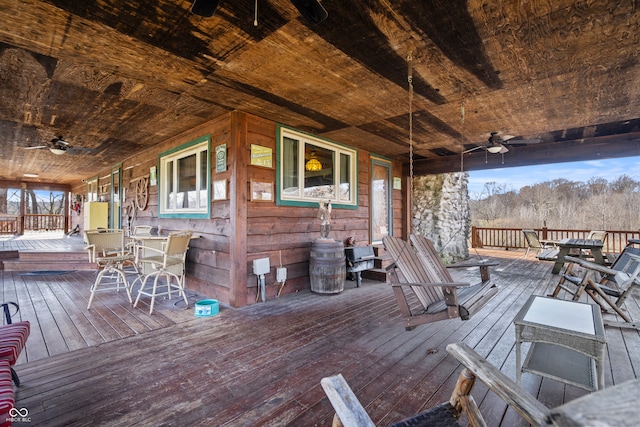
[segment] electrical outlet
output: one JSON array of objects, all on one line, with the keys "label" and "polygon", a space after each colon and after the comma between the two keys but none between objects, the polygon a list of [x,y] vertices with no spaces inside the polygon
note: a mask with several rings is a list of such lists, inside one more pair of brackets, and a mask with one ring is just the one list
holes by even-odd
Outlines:
[{"label": "electrical outlet", "polygon": [[277,269],[276,280],[279,282],[283,282],[286,280],[287,276],[287,269],[285,268],[279,268]]}]

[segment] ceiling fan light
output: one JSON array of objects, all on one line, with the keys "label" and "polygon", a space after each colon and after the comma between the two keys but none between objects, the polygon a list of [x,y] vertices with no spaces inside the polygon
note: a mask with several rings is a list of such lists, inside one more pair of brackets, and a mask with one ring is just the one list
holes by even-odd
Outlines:
[{"label": "ceiling fan light", "polygon": [[56,148],[53,147],[49,148],[52,153],[57,155],[61,155],[66,153],[66,150],[65,150],[61,148]]},{"label": "ceiling fan light", "polygon": [[504,146],[500,144],[495,144],[497,145],[488,146],[487,149],[490,153],[495,154],[499,153],[505,148]]}]

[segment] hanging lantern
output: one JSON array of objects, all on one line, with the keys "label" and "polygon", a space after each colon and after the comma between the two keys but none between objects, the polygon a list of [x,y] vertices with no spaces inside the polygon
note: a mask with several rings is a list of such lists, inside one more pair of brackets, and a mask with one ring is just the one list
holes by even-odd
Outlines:
[{"label": "hanging lantern", "polygon": [[317,159],[314,149],[311,153],[311,157],[310,158],[305,165],[305,169],[308,171],[314,172],[322,170],[322,165],[318,159]]}]

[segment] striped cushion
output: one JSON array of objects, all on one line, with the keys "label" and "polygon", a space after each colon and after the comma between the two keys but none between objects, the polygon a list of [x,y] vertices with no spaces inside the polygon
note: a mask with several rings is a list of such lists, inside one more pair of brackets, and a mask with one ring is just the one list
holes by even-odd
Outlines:
[{"label": "striped cushion", "polygon": [[30,325],[28,321],[24,321],[6,325],[0,327],[0,360],[7,360],[11,366],[15,364],[21,352],[25,345],[30,332]]},{"label": "striped cushion", "polygon": [[6,421],[11,419],[9,412],[14,406],[15,402],[15,398],[9,363],[7,360],[0,360],[0,427],[10,426],[12,422]]}]

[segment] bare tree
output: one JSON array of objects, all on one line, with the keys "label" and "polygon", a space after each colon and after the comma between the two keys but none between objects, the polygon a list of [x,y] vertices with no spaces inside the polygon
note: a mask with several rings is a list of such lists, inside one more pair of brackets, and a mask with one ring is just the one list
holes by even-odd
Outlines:
[{"label": "bare tree", "polygon": [[636,181],[628,176],[624,175],[610,183],[604,178],[592,178],[585,183],[571,181],[564,179],[558,179],[520,188],[518,192],[513,191],[505,192],[504,187],[493,182],[486,183],[483,192],[484,198],[470,201],[472,224],[479,226],[535,228],[545,226],[552,228],[626,230],[636,230],[640,228],[640,217],[637,212],[640,205],[640,182]]}]

